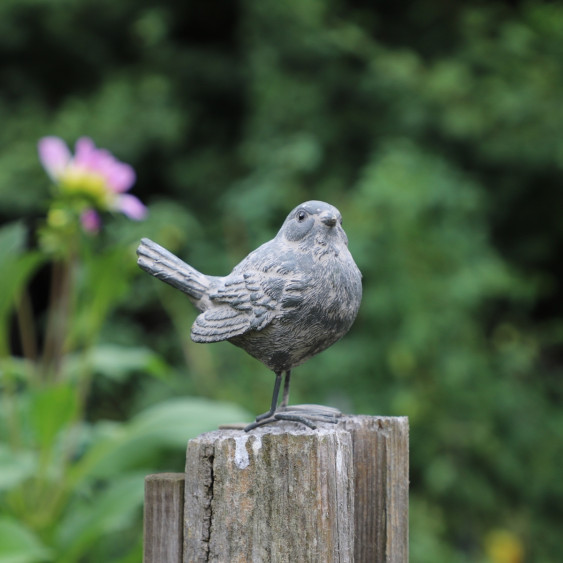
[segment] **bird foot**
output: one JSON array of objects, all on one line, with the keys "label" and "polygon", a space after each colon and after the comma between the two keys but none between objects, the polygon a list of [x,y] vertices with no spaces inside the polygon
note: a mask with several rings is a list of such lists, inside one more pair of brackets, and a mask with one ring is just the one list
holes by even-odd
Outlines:
[{"label": "bird foot", "polygon": [[315,422],[323,422],[336,424],[342,413],[337,409],[320,405],[310,404],[297,405],[281,407],[271,414],[267,413],[269,416],[260,415],[255,422],[245,427],[245,433],[255,428],[281,420],[296,422],[303,424],[312,429],[318,428]]}]

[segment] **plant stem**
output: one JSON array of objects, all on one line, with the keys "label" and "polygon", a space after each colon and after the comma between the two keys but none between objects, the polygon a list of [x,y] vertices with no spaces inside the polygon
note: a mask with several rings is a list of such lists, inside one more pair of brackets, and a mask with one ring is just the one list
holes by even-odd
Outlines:
[{"label": "plant stem", "polygon": [[72,281],[73,260],[70,258],[64,261],[58,261],[53,263],[48,320],[42,359],[42,371],[45,378],[52,377],[55,381],[59,376],[63,358],[69,320],[72,286]]}]

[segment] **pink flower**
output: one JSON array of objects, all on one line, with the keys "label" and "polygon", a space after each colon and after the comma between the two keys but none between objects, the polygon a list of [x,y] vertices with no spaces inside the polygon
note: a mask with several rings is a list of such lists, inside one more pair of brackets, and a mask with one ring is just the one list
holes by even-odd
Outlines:
[{"label": "pink flower", "polygon": [[84,230],[90,233],[95,234],[99,231],[101,224],[101,220],[99,215],[93,208],[89,208],[81,213],[80,220]]},{"label": "pink flower", "polygon": [[81,219],[84,229],[95,233],[99,228],[99,217],[96,211],[118,211],[135,220],[143,219],[146,215],[147,209],[138,198],[130,194],[124,193],[130,190],[136,179],[135,172],[131,166],[118,160],[107,150],[97,148],[91,138],[83,137],[76,141],[74,158],[64,141],[58,137],[50,136],[41,139],[38,144],[39,158],[45,170],[60,189],[61,195],[76,199],[82,199],[86,201],[81,213]]},{"label": "pink flower", "polygon": [[57,181],[71,161],[71,154],[66,144],[59,137],[44,137],[39,141],[38,148],[40,161],[47,172],[53,181]]}]

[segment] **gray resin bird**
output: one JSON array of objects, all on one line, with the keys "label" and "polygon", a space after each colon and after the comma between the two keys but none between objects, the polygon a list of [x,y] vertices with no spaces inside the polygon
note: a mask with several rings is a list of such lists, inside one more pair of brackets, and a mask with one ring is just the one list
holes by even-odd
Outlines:
[{"label": "gray resin bird", "polygon": [[[296,207],[288,216],[275,238],[253,251],[225,277],[210,276],[201,273],[149,239],[143,238],[137,250],[139,266],[152,275],[184,292],[200,313],[190,330],[193,342],[206,343],[226,340],[240,347],[274,371],[276,377],[270,410],[256,418],[256,422],[246,427],[246,431],[274,420],[295,420],[315,429],[312,419],[334,421],[330,415],[314,406],[293,410],[287,407],[291,370],[330,346],[346,334],[355,320],[362,297],[361,274],[348,249],[348,239],[342,227],[342,215],[334,206],[320,201],[308,201]],[[278,408],[278,399],[283,372],[285,376],[282,402]]]}]

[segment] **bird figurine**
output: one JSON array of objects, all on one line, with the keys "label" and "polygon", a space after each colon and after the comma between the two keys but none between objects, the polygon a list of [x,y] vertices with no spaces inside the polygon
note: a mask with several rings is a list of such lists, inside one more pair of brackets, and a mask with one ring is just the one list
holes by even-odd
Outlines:
[{"label": "bird figurine", "polygon": [[[270,409],[245,428],[246,431],[276,420],[291,420],[315,428],[314,420],[337,422],[338,410],[314,405],[288,406],[290,378],[292,369],[334,344],[346,334],[356,318],[362,297],[361,274],[348,249],[348,240],[342,225],[342,216],[336,207],[322,201],[307,201],[292,210],[276,236],[253,251],[226,276],[222,277],[203,274],[151,240],[143,238],[137,250],[139,266],[145,271],[185,293],[199,313],[190,331],[192,340],[199,343],[229,341],[263,363],[275,373],[275,382]],[[278,403],[283,374],[285,374],[282,402]]]}]

